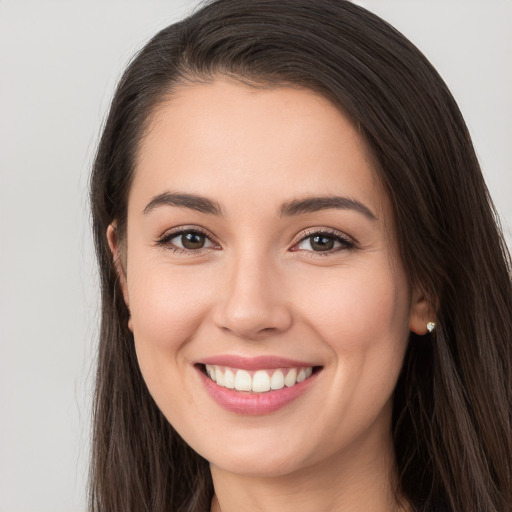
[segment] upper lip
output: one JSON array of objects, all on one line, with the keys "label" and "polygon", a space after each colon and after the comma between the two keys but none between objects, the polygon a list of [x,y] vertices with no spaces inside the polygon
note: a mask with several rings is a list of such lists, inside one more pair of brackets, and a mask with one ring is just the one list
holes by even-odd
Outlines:
[{"label": "upper lip", "polygon": [[268,369],[308,367],[319,366],[309,362],[300,361],[271,355],[260,356],[252,358],[235,355],[217,355],[199,361],[198,364],[225,366],[231,368],[250,370]]}]

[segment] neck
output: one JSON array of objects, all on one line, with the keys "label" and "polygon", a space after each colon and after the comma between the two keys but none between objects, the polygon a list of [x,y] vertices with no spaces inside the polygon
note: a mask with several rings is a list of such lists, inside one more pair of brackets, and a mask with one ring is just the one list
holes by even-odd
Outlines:
[{"label": "neck", "polygon": [[395,490],[397,482],[392,444],[389,438],[385,450],[380,449],[377,456],[374,451],[366,452],[364,457],[359,453],[350,453],[336,454],[332,457],[310,467],[301,469],[290,474],[268,477],[234,474],[212,465],[211,469],[215,492],[211,512],[269,512],[277,510],[281,512],[329,512],[333,510],[347,512],[363,511],[380,512],[391,512],[409,510],[403,499],[400,504]]}]

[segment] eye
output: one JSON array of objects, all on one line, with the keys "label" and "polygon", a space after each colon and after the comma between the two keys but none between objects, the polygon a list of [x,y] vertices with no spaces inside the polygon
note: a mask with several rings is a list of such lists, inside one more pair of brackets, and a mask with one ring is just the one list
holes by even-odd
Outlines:
[{"label": "eye", "polygon": [[187,229],[188,230],[175,231],[166,235],[161,239],[157,241],[158,245],[167,247],[173,250],[180,251],[198,251],[202,249],[212,248],[216,246],[205,233],[197,230]]},{"label": "eye", "polygon": [[293,248],[293,250],[302,250],[320,253],[330,253],[345,249],[354,249],[354,243],[350,240],[340,234],[327,232],[315,232],[310,234],[297,243]]}]

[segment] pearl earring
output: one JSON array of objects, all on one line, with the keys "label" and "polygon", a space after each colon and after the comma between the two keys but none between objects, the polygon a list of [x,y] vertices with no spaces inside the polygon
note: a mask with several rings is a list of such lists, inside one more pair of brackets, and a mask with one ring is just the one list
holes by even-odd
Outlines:
[{"label": "pearl earring", "polygon": [[436,325],[435,322],[428,322],[426,326],[427,329],[429,333],[433,332],[435,328]]}]

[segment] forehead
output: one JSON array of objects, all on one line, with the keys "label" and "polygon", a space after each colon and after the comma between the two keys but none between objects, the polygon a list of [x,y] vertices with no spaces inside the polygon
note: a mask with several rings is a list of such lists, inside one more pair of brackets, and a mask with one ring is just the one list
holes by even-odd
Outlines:
[{"label": "forehead", "polygon": [[129,202],[147,199],[168,190],[176,190],[212,196],[220,203],[244,195],[246,207],[262,206],[266,202],[288,200],[309,195],[348,195],[370,204],[379,212],[386,208],[387,197],[373,168],[371,156],[362,137],[344,114],[325,98],[309,90],[286,87],[258,89],[232,81],[218,80],[211,83],[187,85],[177,88],[154,112],[147,131],[140,144]]}]

